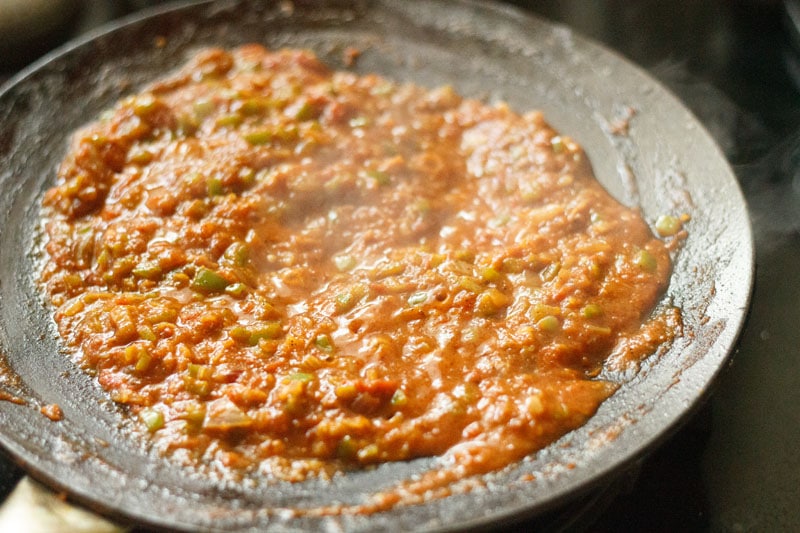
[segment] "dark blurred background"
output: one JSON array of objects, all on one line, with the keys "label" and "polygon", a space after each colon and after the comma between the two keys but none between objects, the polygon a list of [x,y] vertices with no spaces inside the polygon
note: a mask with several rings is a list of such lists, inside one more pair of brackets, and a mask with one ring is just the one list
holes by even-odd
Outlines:
[{"label": "dark blurred background", "polygon": [[[757,278],[750,316],[731,362],[716,384],[709,402],[661,447],[609,486],[548,516],[517,526],[522,531],[534,526],[546,531],[577,530],[604,532],[629,531],[800,531],[800,260],[800,2],[796,0],[548,1],[510,0],[512,4],[571,28],[608,46],[650,72],[687,104],[707,127],[731,162],[747,199],[756,240]],[[0,0],[0,82],[5,81],[26,65],[71,38],[157,2],[126,0]],[[12,462],[0,456],[0,498],[9,492],[23,474]]]}]

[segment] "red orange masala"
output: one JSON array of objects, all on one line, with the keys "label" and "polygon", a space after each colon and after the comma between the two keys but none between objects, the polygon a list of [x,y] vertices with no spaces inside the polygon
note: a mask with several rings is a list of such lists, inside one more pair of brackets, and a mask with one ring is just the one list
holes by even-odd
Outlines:
[{"label": "red orange masala", "polygon": [[127,98],[75,135],[54,187],[43,198],[48,253],[42,276],[63,341],[114,400],[129,407],[158,448],[182,461],[259,469],[289,479],[360,465],[450,453],[468,474],[496,469],[522,458],[584,423],[617,386],[597,377],[610,353],[638,360],[669,339],[675,324],[669,313],[648,318],[667,284],[671,269],[669,252],[636,211],[616,203],[594,179],[585,154],[575,142],[551,129],[538,111],[520,115],[505,107],[463,98],[447,87],[430,90],[374,76],[332,71],[306,50],[269,51],[253,44],[230,51],[211,49],[200,53],[178,72]]}]

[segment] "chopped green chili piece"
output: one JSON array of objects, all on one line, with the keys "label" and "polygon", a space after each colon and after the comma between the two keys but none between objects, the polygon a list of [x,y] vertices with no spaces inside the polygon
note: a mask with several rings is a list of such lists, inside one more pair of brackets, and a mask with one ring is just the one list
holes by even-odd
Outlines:
[{"label": "chopped green chili piece", "polygon": [[397,389],[394,393],[391,399],[391,404],[396,407],[401,407],[407,405],[408,399],[406,395],[402,389]]},{"label": "chopped green chili piece", "polygon": [[111,262],[111,255],[107,249],[104,249],[97,257],[97,265],[104,271],[108,266],[109,262]]},{"label": "chopped green chili piece", "polygon": [[247,292],[247,287],[244,283],[238,282],[232,284],[225,288],[225,292],[230,295],[236,298],[240,298],[244,296]]},{"label": "chopped green chili piece", "polygon": [[334,347],[331,340],[329,336],[325,334],[319,334],[315,339],[315,344],[318,348],[324,352],[329,353],[333,352]]},{"label": "chopped green chili piece", "polygon": [[187,391],[193,394],[197,395],[201,397],[207,396],[211,391],[211,383],[206,380],[189,380],[186,384]]},{"label": "chopped green chili piece", "polygon": [[206,184],[207,188],[207,196],[215,196],[222,195],[225,191],[224,186],[220,178],[212,177],[207,180]]},{"label": "chopped green chili piece", "polygon": [[197,130],[199,126],[197,119],[194,116],[182,113],[177,116],[177,133],[182,135],[189,136],[193,135]]},{"label": "chopped green chili piece", "polygon": [[285,127],[277,129],[273,132],[274,138],[281,142],[288,143],[297,140],[299,136],[299,131],[297,127],[293,125],[290,125]]},{"label": "chopped green chili piece", "polygon": [[187,369],[189,376],[199,379],[203,380],[207,380],[212,379],[214,374],[214,370],[212,366],[190,363],[189,362]]},{"label": "chopped green chili piece", "polygon": [[213,101],[207,100],[199,100],[193,104],[193,111],[195,116],[199,121],[207,117],[212,113],[213,113],[216,107]]},{"label": "chopped green chili piece", "polygon": [[240,111],[244,114],[249,116],[261,114],[265,112],[269,108],[269,104],[268,100],[261,98],[250,98],[242,103]]},{"label": "chopped green chili piece", "polygon": [[363,462],[369,462],[374,461],[378,457],[380,450],[377,444],[371,443],[366,446],[358,451],[357,455],[359,460]]},{"label": "chopped green chili piece", "polygon": [[162,268],[157,263],[149,262],[138,264],[138,266],[132,270],[134,276],[154,281],[160,279],[163,273]]},{"label": "chopped green chili piece", "polygon": [[602,309],[599,305],[590,303],[583,307],[581,314],[584,318],[594,318],[598,317],[602,315]]},{"label": "chopped green chili piece", "polygon": [[380,185],[389,185],[391,182],[391,178],[389,174],[385,172],[378,170],[371,170],[366,172],[366,176],[374,180]]},{"label": "chopped green chili piece", "polygon": [[223,255],[227,260],[231,261],[234,265],[242,267],[248,265],[250,250],[248,245],[242,242],[233,242],[225,251]]},{"label": "chopped green chili piece", "polygon": [[423,215],[429,213],[432,208],[431,202],[427,198],[422,198],[416,200],[413,205],[413,209],[419,213]]},{"label": "chopped green chili piece", "polygon": [[249,329],[245,327],[241,326],[236,326],[231,329],[229,333],[230,337],[239,342],[250,345],[254,345],[257,343],[250,343],[251,333]]},{"label": "chopped green chili piece", "polygon": [[681,230],[682,224],[679,218],[669,215],[662,215],[656,220],[655,227],[659,235],[663,237],[672,236],[676,234]]},{"label": "chopped green chili piece", "polygon": [[338,312],[345,312],[353,308],[357,302],[357,299],[350,293],[341,293],[336,296],[336,308]]},{"label": "chopped green chili piece", "polygon": [[335,299],[336,311],[339,313],[343,313],[350,310],[366,295],[367,291],[366,287],[360,284],[356,284],[351,286],[345,291],[337,295]]},{"label": "chopped green chili piece", "polygon": [[254,145],[264,145],[270,143],[273,139],[274,136],[272,131],[268,130],[257,130],[259,131],[250,132],[243,135],[243,137],[249,144]]},{"label": "chopped green chili piece", "polygon": [[140,417],[149,432],[154,432],[160,429],[164,426],[164,415],[159,411],[152,408],[145,408],[140,413]]},{"label": "chopped green chili piece", "polygon": [[237,127],[242,123],[243,119],[241,115],[237,114],[229,114],[218,117],[215,122],[216,126],[223,127]]},{"label": "chopped green chili piece", "polygon": [[297,111],[294,118],[300,121],[305,121],[314,119],[319,116],[320,110],[316,106],[309,102],[304,102],[301,106]]},{"label": "chopped green chili piece", "polygon": [[230,337],[237,341],[247,345],[254,346],[258,344],[261,339],[274,339],[280,335],[282,328],[280,322],[267,322],[250,327],[238,326],[232,327],[229,333]]},{"label": "chopped green chili piece", "polygon": [[547,315],[539,320],[536,324],[539,329],[546,332],[551,333],[555,332],[559,329],[560,325],[558,318],[552,315]]},{"label": "chopped green chili piece", "polygon": [[652,273],[656,271],[658,266],[656,258],[652,254],[645,250],[640,250],[636,256],[635,263],[646,272]]},{"label": "chopped green chili piece", "polygon": [[254,169],[247,167],[243,167],[239,172],[237,177],[239,178],[241,184],[247,186],[252,185],[255,181],[256,173]]},{"label": "chopped green chili piece", "polygon": [[305,383],[312,381],[314,379],[314,375],[312,374],[302,372],[298,372],[292,374],[288,376],[290,380]]},{"label": "chopped green chili piece", "polygon": [[353,459],[356,455],[358,451],[358,447],[354,439],[352,439],[349,435],[345,435],[339,442],[337,446],[337,456],[342,459]]},{"label": "chopped green chili piece", "polygon": [[222,291],[230,284],[228,280],[218,273],[205,267],[200,267],[196,273],[191,285],[192,289],[202,292],[211,292]]},{"label": "chopped green chili piece", "polygon": [[466,249],[459,249],[454,252],[454,258],[460,261],[463,261],[469,263],[473,263],[475,259],[475,254],[472,250]]}]

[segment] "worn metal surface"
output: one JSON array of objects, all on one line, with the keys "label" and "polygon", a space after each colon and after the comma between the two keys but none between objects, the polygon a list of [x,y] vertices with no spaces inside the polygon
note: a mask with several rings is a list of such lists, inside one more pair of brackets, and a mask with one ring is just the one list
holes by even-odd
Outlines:
[{"label": "worn metal surface", "polygon": [[[95,510],[141,524],[172,529],[225,531],[247,529],[447,530],[479,527],[546,512],[601,485],[665,437],[701,401],[732,347],[745,317],[753,278],[753,245],[745,203],[725,160],[701,126],[679,102],[645,74],[612,53],[561,28],[511,9],[466,1],[378,1],[279,2],[223,1],[163,10],[69,45],[20,74],[0,91],[0,337],[0,354],[7,368],[0,375],[0,390],[24,400],[24,405],[0,400],[0,444],[36,477]],[[333,478],[293,484],[250,478],[238,481],[209,479],[156,456],[129,429],[123,411],[112,403],[95,382],[60,352],[49,312],[36,289],[36,260],[39,244],[38,207],[42,191],[52,184],[70,132],[127,94],[181,64],[196,49],[205,45],[230,46],[247,42],[310,48],[335,68],[343,68],[343,48],[353,45],[364,52],[353,69],[429,86],[450,83],[464,95],[507,101],[517,110],[542,109],[554,127],[578,140],[586,149],[600,181],[623,203],[640,206],[648,221],[663,213],[690,213],[689,238],[679,255],[665,301],[683,308],[685,335],[631,376],[587,424],[536,455],[498,473],[482,476],[486,488],[367,516],[294,516],[296,510],[311,510],[333,503],[359,505],[375,493],[438,467],[436,458],[390,464]],[[40,405],[58,402],[65,418],[56,424],[39,413]]]}]

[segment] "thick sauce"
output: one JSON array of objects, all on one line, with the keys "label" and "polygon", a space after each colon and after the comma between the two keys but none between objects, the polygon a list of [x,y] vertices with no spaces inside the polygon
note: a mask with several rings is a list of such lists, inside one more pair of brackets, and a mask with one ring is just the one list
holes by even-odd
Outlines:
[{"label": "thick sauce", "polygon": [[671,268],[668,250],[636,212],[618,204],[595,181],[584,153],[574,142],[552,130],[536,112],[521,116],[504,106],[463,99],[448,87],[431,90],[328,69],[307,51],[271,51],[252,45],[230,51],[206,50],[174,75],[125,100],[77,134],[44,203],[48,241],[43,278],[63,340],[117,402],[127,405],[161,450],[189,463],[216,463],[232,469],[252,467],[288,480],[343,467],[451,453],[466,474],[499,468],[529,454],[584,423],[616,386],[597,378],[608,355],[622,350],[628,359],[639,360],[672,336],[674,313],[647,319],[667,282]]}]

